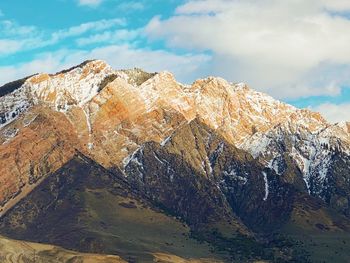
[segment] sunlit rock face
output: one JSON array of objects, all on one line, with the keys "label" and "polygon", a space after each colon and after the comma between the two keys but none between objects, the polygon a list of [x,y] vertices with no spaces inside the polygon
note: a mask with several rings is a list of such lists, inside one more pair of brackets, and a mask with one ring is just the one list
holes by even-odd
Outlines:
[{"label": "sunlit rock face", "polygon": [[[88,156],[108,169],[119,167],[124,171],[126,166],[134,154],[147,142],[153,142],[159,145],[165,144],[180,128],[196,119],[217,133],[225,142],[250,153],[262,166],[272,170],[286,181],[302,191],[320,197],[345,213],[349,213],[348,191],[349,149],[350,142],[349,123],[330,124],[325,121],[320,114],[306,110],[302,110],[274,99],[267,95],[253,90],[243,83],[230,83],[220,78],[211,77],[195,81],[192,85],[184,85],[177,82],[170,72],[148,73],[139,69],[125,70],[115,70],[101,60],[93,60],[53,75],[47,74],[38,74],[12,85],[0,98],[0,191],[0,204],[3,213],[39,183],[46,176],[59,168],[78,151]],[[202,159],[193,159],[191,165],[200,170]],[[341,168],[335,163],[342,163],[341,177],[337,171]]]}]

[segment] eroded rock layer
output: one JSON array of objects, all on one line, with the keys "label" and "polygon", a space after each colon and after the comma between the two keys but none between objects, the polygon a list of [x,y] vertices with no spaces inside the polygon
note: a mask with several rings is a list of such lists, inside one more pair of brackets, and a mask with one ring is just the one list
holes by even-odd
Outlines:
[{"label": "eroded rock layer", "polygon": [[[58,173],[79,154],[99,165],[109,173],[119,176],[129,187],[126,192],[136,191],[138,197],[154,208],[179,218],[190,227],[193,235],[201,233],[204,240],[212,242],[216,248],[233,246],[232,233],[242,235],[249,239],[257,233],[266,233],[277,228],[296,227],[295,222],[300,222],[300,226],[317,231],[347,232],[350,213],[350,123],[329,124],[319,113],[294,107],[276,100],[265,94],[253,90],[243,83],[230,83],[220,78],[209,77],[195,81],[192,85],[184,85],[177,82],[170,72],[148,73],[139,69],[115,70],[101,60],[93,60],[55,74],[38,74],[0,87],[0,218],[18,223],[19,218],[13,218],[15,211],[23,211],[17,206],[29,201],[28,196]],[[30,220],[43,220],[41,216],[43,207],[31,209],[39,213],[30,218],[22,218],[24,224],[29,224]],[[254,252],[254,258],[263,258],[262,254],[266,253],[266,247]],[[44,241],[62,245],[61,240],[47,237]],[[67,189],[53,183],[52,192]],[[69,248],[82,249],[80,245],[68,243]],[[281,258],[292,257],[293,251],[287,251]]]}]

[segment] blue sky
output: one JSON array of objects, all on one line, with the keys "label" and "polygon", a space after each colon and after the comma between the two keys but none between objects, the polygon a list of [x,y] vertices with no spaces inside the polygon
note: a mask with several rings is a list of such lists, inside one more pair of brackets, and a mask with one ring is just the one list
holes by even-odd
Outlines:
[{"label": "blue sky", "polygon": [[111,0],[38,0],[34,1],[12,0],[1,0],[0,5],[0,85],[12,80],[38,72],[54,72],[92,58],[103,59],[116,68],[140,67],[150,71],[170,70],[179,81],[189,83],[196,79],[212,75],[223,77],[233,82],[245,82],[253,88],[266,93],[299,107],[306,107],[320,111],[331,121],[350,120],[350,52],[348,46],[350,42],[350,1],[344,0],[287,0],[283,1],[269,0],[149,0],[133,1]]}]

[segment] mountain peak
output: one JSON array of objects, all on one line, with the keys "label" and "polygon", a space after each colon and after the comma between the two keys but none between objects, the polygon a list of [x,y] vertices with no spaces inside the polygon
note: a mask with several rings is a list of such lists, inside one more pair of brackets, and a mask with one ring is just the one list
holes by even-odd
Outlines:
[{"label": "mountain peak", "polygon": [[[167,202],[168,208],[191,215],[191,222],[201,222],[201,218],[209,218],[206,211],[217,211],[218,217],[213,218],[214,222],[233,207],[236,213],[252,225],[265,215],[275,222],[280,214],[266,214],[267,210],[277,204],[283,205],[273,210],[289,213],[290,199],[295,200],[289,191],[297,189],[303,194],[322,198],[324,202],[335,199],[332,207],[350,214],[350,208],[346,201],[349,195],[341,196],[332,193],[347,193],[348,184],[344,183],[343,176],[347,176],[350,151],[349,123],[330,124],[318,113],[305,109],[298,109],[251,88],[246,83],[231,83],[219,77],[210,77],[197,80],[191,85],[184,85],[178,82],[170,72],[149,73],[139,68],[115,70],[104,61],[91,60],[55,74],[38,74],[9,85],[6,89],[11,91],[0,97],[0,146],[1,150],[0,167],[0,216],[11,211],[12,207],[42,182],[75,156],[77,151],[110,171],[124,171],[120,176],[135,188],[150,194],[149,199]],[[177,205],[189,203],[194,204],[188,211]],[[207,209],[203,215],[192,210],[201,211],[201,201]],[[338,182],[338,188],[329,183],[335,178]],[[195,192],[199,194],[195,200],[191,194]],[[175,196],[167,196],[175,189]],[[231,200],[238,193],[239,200]],[[61,178],[71,178],[64,173]],[[262,210],[257,213],[257,204]],[[229,198],[222,196],[226,192]]]},{"label": "mountain peak", "polygon": [[337,126],[344,130],[345,132],[350,133],[350,122],[342,121],[335,124],[335,126]]},{"label": "mountain peak", "polygon": [[[211,128],[218,129],[227,140],[237,145],[241,145],[249,136],[256,132],[265,132],[281,124],[290,127],[290,123],[314,133],[323,129],[329,125],[320,114],[306,109],[299,109],[277,100],[266,94],[254,90],[244,83],[231,83],[220,77],[209,77],[197,80],[190,86],[183,85],[177,82],[172,74],[166,71],[150,73],[139,68],[115,70],[103,60],[88,60],[78,65],[54,74],[38,74],[21,81],[22,85],[10,94],[0,98],[4,102],[0,111],[4,116],[3,125],[14,119],[22,112],[28,109],[31,105],[43,103],[51,106],[58,111],[65,112],[74,107],[79,107],[93,114],[98,108],[92,109],[91,105],[99,107],[112,97],[124,101],[123,105],[129,113],[129,117],[134,115],[131,105],[137,101],[139,107],[134,109],[138,115],[165,108],[175,111],[189,121],[198,117]],[[108,95],[100,92],[108,85],[112,87],[107,91],[112,93]],[[343,129],[348,126],[342,124]]]},{"label": "mountain peak", "polygon": [[56,75],[68,73],[68,72],[73,71],[80,68],[81,69],[87,67],[94,67],[94,65],[99,64],[103,64],[107,65],[107,63],[105,61],[96,59],[91,59],[93,60],[88,60],[84,61],[81,63],[77,65],[75,65],[67,69],[64,69],[54,74],[49,74],[55,76]]},{"label": "mountain peak", "polygon": [[[119,86],[114,88],[114,96],[123,96],[123,100],[127,99],[122,94],[118,95],[121,89],[122,80],[131,86],[125,86],[125,92],[130,94],[132,100],[138,100],[145,105],[146,112],[166,107],[176,111],[190,121],[198,115],[209,127],[222,130],[223,136],[229,141],[239,144],[254,131],[259,131],[263,132],[290,119],[314,130],[327,124],[319,114],[306,110],[299,110],[292,106],[274,99],[268,95],[254,90],[244,83],[231,83],[220,77],[209,77],[197,80],[190,86],[183,85],[177,82],[172,74],[166,71],[158,73],[149,73],[139,68],[115,70],[103,60],[88,60],[78,65],[54,74],[38,74],[28,78],[19,83],[19,88],[1,100],[6,101],[0,112],[11,112],[3,123],[7,123],[33,104],[44,103],[53,106],[56,110],[64,112],[74,106],[85,108],[107,85],[111,85],[115,80],[119,79],[114,85]],[[127,107],[130,112],[130,103]]]}]

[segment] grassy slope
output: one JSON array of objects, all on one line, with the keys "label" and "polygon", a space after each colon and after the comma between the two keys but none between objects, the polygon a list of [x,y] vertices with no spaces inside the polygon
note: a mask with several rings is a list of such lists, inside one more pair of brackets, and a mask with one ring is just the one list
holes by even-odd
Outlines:
[{"label": "grassy slope", "polygon": [[86,204],[86,211],[82,216],[81,224],[85,225],[89,230],[88,235],[97,236],[103,240],[104,246],[109,247],[113,253],[122,255],[125,259],[141,258],[148,261],[152,262],[153,257],[148,254],[161,252],[165,253],[174,254],[186,258],[206,258],[214,256],[207,245],[198,243],[196,240],[189,238],[189,233],[190,229],[177,220],[154,210],[133,199],[113,195],[107,191],[103,190],[87,190],[83,194]]},{"label": "grassy slope", "polygon": [[62,263],[69,262],[73,263],[75,262],[88,263],[92,262],[97,263],[127,263],[118,256],[100,255],[79,253],[71,251],[66,250],[56,246],[40,244],[14,240],[8,239],[0,236],[0,262],[7,263],[28,263],[32,262],[41,263],[60,262]]},{"label": "grassy slope", "polygon": [[118,255],[131,262],[153,262],[153,253],[173,254],[185,258],[221,258],[213,254],[210,247],[191,238],[189,228],[178,220],[151,208],[147,201],[143,201],[134,194],[127,190],[121,181],[93,162],[79,155],[69,162],[60,170],[48,178],[24,199],[8,212],[6,216],[0,220],[0,233],[13,238],[43,243],[53,244],[77,251]]},{"label": "grassy slope", "polygon": [[311,262],[337,262],[341,263],[350,262],[350,228],[349,219],[341,215],[335,211],[326,207],[320,200],[308,198],[301,196],[294,206],[293,212],[289,221],[282,229],[282,233],[287,235],[298,242],[309,254]]}]

